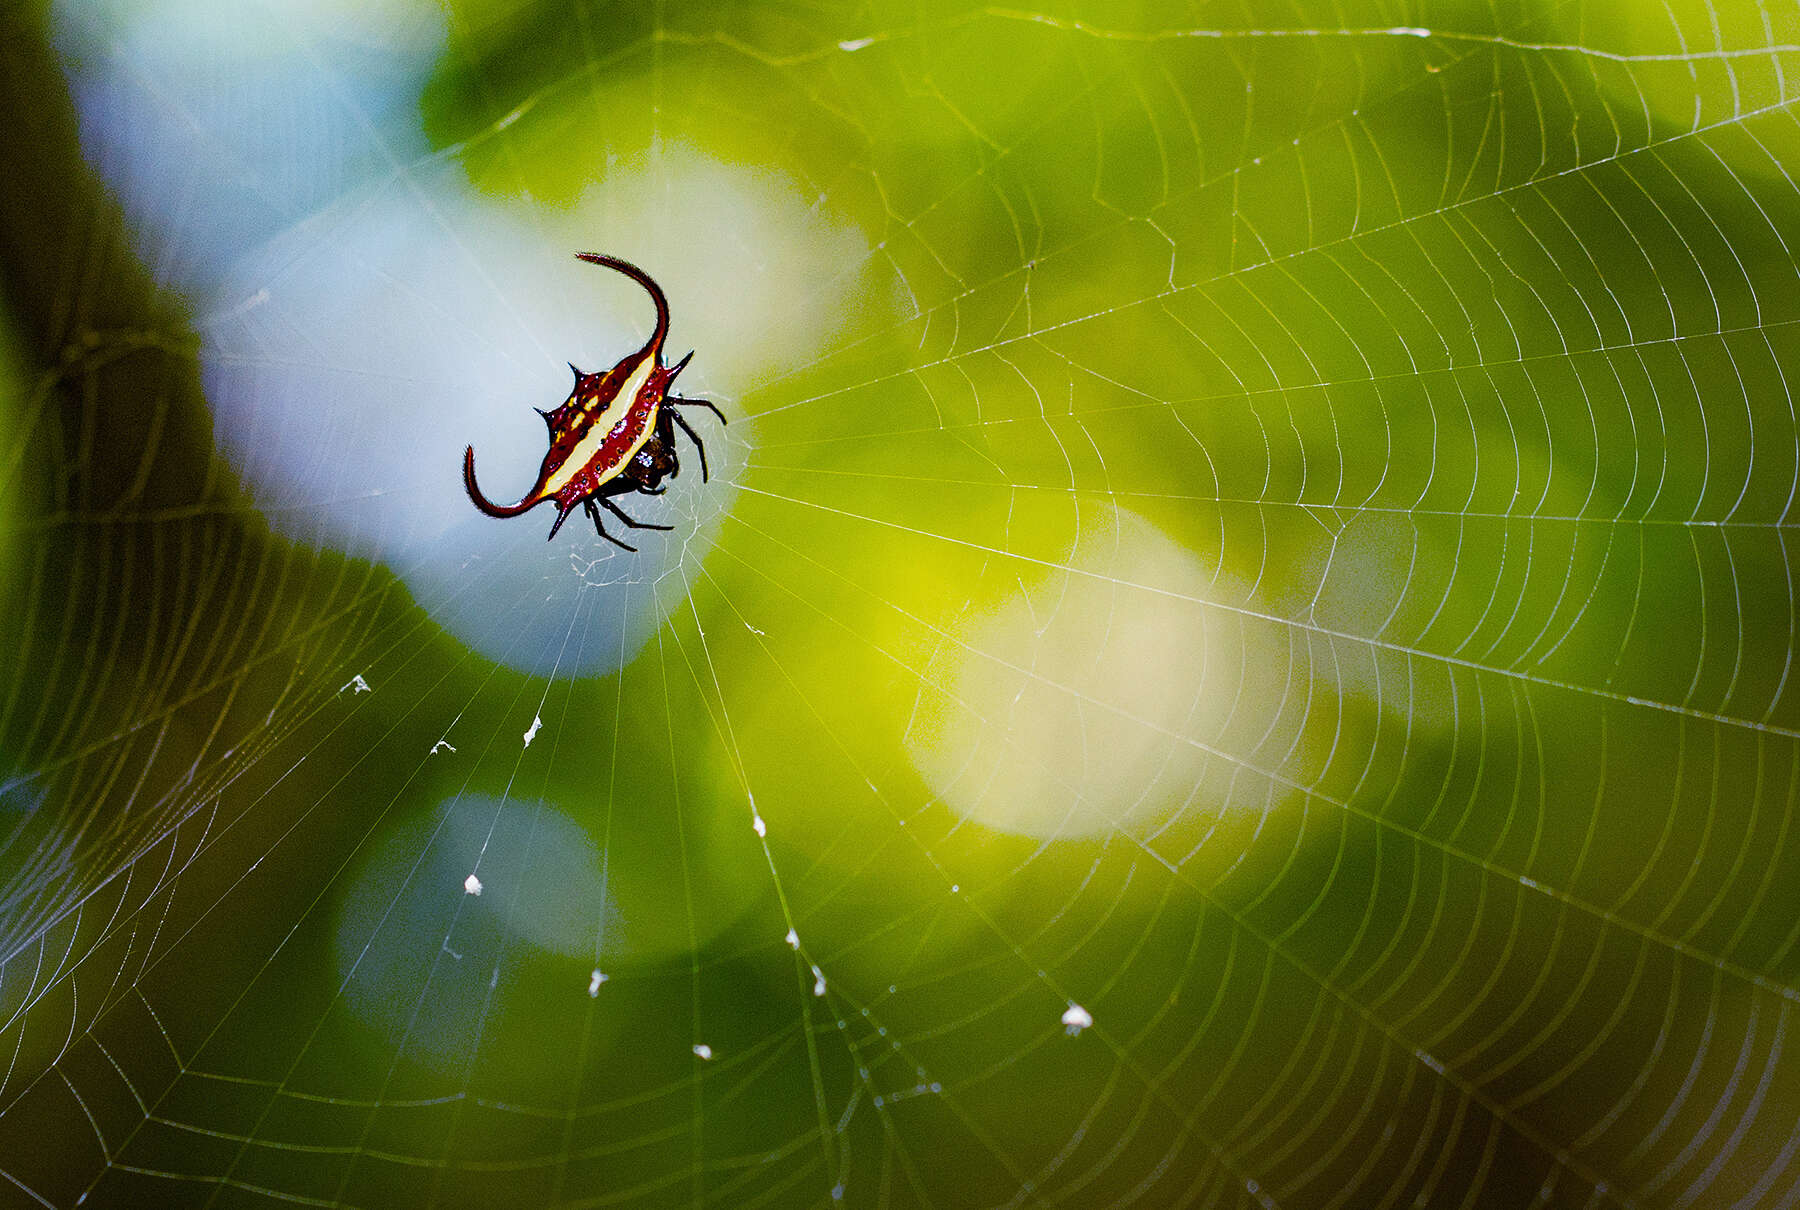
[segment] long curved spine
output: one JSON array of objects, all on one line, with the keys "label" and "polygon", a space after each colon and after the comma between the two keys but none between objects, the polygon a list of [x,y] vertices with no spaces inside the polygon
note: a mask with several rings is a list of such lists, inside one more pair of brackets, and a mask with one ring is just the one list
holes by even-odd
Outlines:
[{"label": "long curved spine", "polygon": [[585,262],[613,269],[633,279],[649,293],[656,308],[657,317],[655,330],[641,352],[650,352],[659,350],[668,332],[670,317],[667,300],[659,286],[651,276],[630,262],[601,253],[576,252],[576,258]]},{"label": "long curved spine", "polygon": [[473,449],[471,445],[466,447],[463,471],[466,491],[471,500],[480,511],[492,517],[505,518],[520,515],[542,501],[544,497],[533,498],[529,495],[515,505],[505,506],[494,504],[479,489],[475,477]]}]

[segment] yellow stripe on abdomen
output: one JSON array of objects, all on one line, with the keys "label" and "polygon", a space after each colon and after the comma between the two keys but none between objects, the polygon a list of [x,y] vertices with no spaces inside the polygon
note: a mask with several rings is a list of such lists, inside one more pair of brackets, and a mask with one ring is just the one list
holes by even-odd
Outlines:
[{"label": "yellow stripe on abdomen", "polygon": [[[612,426],[603,428],[600,422],[594,422],[571,453],[546,479],[542,493],[546,497],[554,496],[601,454],[614,429],[620,424],[630,421],[639,394],[656,368],[656,356],[646,354],[641,364],[624,383],[614,398],[624,402],[624,410]],[[613,459],[612,465],[604,470],[595,487],[616,476],[648,439],[653,427],[646,415],[642,430],[622,457]]]}]

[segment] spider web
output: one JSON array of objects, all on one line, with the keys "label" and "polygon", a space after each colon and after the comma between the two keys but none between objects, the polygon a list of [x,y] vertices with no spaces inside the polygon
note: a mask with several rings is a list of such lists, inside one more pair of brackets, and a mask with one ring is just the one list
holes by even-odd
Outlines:
[{"label": "spider web", "polygon": [[[8,33],[11,149],[62,187],[7,206],[10,325],[0,393],[0,802],[6,811],[0,986],[0,1177],[16,1205],[1788,1205],[1800,1197],[1800,1068],[1793,1062],[1800,771],[1791,539],[1800,450],[1790,384],[1796,345],[1800,20],[1780,5],[1488,3],[813,8],[803,5],[61,5]],[[609,366],[649,330],[642,292],[568,258],[579,247],[632,257],[668,287],[684,391],[719,402],[667,498],[626,498],[633,553],[580,529],[472,516],[455,465],[470,441],[495,499],[524,490],[569,371]]]}]

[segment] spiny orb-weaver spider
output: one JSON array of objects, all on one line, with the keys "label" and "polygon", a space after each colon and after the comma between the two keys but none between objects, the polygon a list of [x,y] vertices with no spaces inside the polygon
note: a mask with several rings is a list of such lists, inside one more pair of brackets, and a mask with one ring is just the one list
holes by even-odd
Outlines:
[{"label": "spiny orb-weaver spider", "polygon": [[[553,539],[575,506],[582,505],[601,537],[631,552],[637,549],[606,532],[596,505],[605,507],[632,529],[670,530],[672,526],[637,522],[614,503],[612,497],[635,492],[657,496],[668,490],[661,481],[680,472],[673,433],[676,425],[693,441],[700,456],[703,482],[709,477],[703,442],[676,409],[681,406],[706,407],[725,424],[725,417],[712,402],[669,395],[668,387],[693,356],[692,352],[671,367],[663,365],[662,350],[669,326],[669,310],[663,291],[647,273],[627,261],[602,254],[582,252],[576,258],[624,273],[648,290],[656,309],[656,327],[646,344],[604,373],[584,373],[570,363],[576,381],[566,402],[552,411],[537,409],[549,428],[550,444],[534,486],[516,505],[500,506],[487,499],[476,485],[472,444],[465,449],[464,480],[468,495],[479,511],[496,518],[514,517],[552,499],[559,511],[548,537]],[[610,413],[614,418],[609,427],[601,423]],[[623,399],[622,412],[612,406]]]}]

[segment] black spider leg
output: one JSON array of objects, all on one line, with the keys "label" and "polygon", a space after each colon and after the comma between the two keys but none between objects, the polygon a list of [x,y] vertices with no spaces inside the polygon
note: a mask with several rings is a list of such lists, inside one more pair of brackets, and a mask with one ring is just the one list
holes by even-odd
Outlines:
[{"label": "black spider leg", "polygon": [[[659,524],[638,522],[623,512],[624,511],[609,498],[614,495],[625,494],[638,490],[635,484],[622,478],[614,480],[601,490],[597,498],[599,504],[609,510],[630,528],[652,530],[672,530],[674,526]],[[596,497],[590,497],[591,502]]]},{"label": "black spider leg", "polygon": [[681,406],[694,406],[707,408],[724,424],[729,423],[717,406],[711,401],[681,397],[669,397],[664,401]]},{"label": "black spider leg", "polygon": [[[695,445],[699,453],[702,466],[703,483],[709,479],[707,460],[704,445],[701,439],[676,410],[669,408],[662,413],[671,417],[674,424],[679,426]],[[705,402],[674,399],[665,402],[682,403],[700,403]],[[714,405],[707,404],[705,406],[711,407]]]},{"label": "black spider leg", "polygon": [[594,497],[590,496],[583,501],[584,509],[592,521],[598,534],[603,538],[628,551],[636,553],[638,549],[615,537],[606,531],[596,506]]}]

